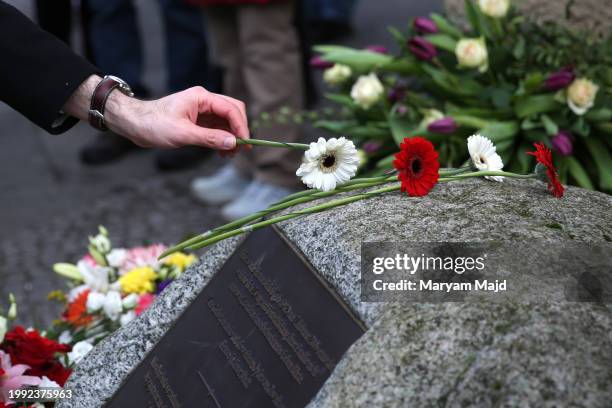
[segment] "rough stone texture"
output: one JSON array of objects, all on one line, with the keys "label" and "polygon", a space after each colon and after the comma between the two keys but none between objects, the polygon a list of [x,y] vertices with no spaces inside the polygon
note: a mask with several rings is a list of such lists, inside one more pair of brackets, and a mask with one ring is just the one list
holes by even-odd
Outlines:
[{"label": "rough stone texture", "polygon": [[[538,21],[552,21],[559,22],[566,26],[589,32],[595,32],[603,35],[610,34],[612,26],[612,9],[609,2],[600,0],[574,0],[571,9],[571,15],[570,19],[566,19],[566,0],[512,0],[511,2],[521,11],[530,17]],[[445,9],[452,20],[459,22],[465,22],[464,0],[444,0]]]},{"label": "rough stone texture", "polygon": [[[538,239],[559,242],[570,240],[599,243],[612,241],[612,196],[569,187],[563,200],[548,195],[544,184],[535,181],[495,183],[479,180],[438,185],[426,198],[411,198],[395,193],[283,223],[282,229],[371,329],[350,350],[314,401],[311,407],[448,405],[511,406],[560,406],[570,402],[585,406],[606,406],[612,398],[612,317],[609,308],[592,304],[499,304],[442,304],[432,305],[364,304],[359,301],[359,255],[361,241],[470,241]],[[59,407],[94,407],[112,395],[121,382],[201,289],[236,245],[236,240],[217,244],[202,257],[202,262],[188,271],[141,317],[100,344],[77,369],[67,385],[75,390],[75,399]]]}]

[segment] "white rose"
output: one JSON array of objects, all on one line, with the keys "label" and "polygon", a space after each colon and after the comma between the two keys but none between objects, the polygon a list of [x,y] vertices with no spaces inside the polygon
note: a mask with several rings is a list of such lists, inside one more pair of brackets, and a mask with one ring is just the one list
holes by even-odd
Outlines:
[{"label": "white rose", "polygon": [[43,376],[39,385],[37,386],[40,388],[61,388],[59,384],[54,381],[50,380],[48,377],[44,376]]},{"label": "white rose", "polygon": [[107,297],[103,294],[98,292],[90,292],[88,295],[86,305],[88,313],[93,313],[98,311],[103,308]]},{"label": "white rose", "polygon": [[335,64],[334,66],[325,70],[323,74],[323,78],[325,82],[331,85],[339,85],[343,83],[351,77],[352,71],[350,67],[342,64]]},{"label": "white rose", "polygon": [[567,101],[568,105],[573,112],[578,115],[584,115],[594,104],[599,87],[591,81],[585,78],[578,78],[573,81],[571,85],[567,89]]},{"label": "white rose", "polygon": [[78,364],[93,348],[93,345],[86,341],[81,341],[76,343],[73,347],[71,352],[67,353],[68,359],[70,365]]},{"label": "white rose", "polygon": [[135,308],[138,303],[139,299],[139,295],[133,293],[123,298],[122,303],[123,307],[126,309],[131,309]]},{"label": "white rose", "polygon": [[488,68],[488,54],[485,42],[483,38],[471,39],[465,38],[458,41],[455,49],[455,53],[460,66],[470,68],[478,68],[480,72],[485,72]]},{"label": "white rose", "polygon": [[112,249],[107,255],[106,257],[109,264],[109,266],[117,268],[121,267],[127,256],[127,251],[124,249]]},{"label": "white rose", "polygon": [[134,311],[130,311],[120,316],[120,322],[121,326],[127,325],[130,322],[136,318],[136,315]]},{"label": "white rose", "polygon": [[366,76],[360,76],[352,88],[351,92],[351,96],[357,105],[366,110],[372,106],[380,99],[384,92],[384,87],[375,73],[371,73]]},{"label": "white rose", "polygon": [[67,344],[71,343],[73,338],[71,334],[67,329],[60,334],[58,338],[58,342],[62,344]]},{"label": "white rose", "polygon": [[497,18],[501,18],[507,15],[510,4],[509,0],[479,0],[479,7],[482,13],[490,17]]},{"label": "white rose", "polygon": [[118,291],[111,291],[107,293],[103,308],[104,312],[110,320],[116,321],[119,317],[123,309],[121,297]]},{"label": "white rose", "polygon": [[102,234],[98,234],[98,235],[89,238],[90,242],[91,245],[99,252],[103,254],[105,254],[109,252],[111,248],[111,244],[110,241],[106,235]]}]

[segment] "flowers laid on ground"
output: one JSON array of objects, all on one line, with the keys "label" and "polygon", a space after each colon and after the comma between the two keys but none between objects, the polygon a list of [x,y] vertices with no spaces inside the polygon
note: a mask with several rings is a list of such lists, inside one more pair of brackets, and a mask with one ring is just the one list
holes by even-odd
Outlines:
[{"label": "flowers laid on ground", "polygon": [[76,265],[64,263],[56,264],[53,270],[68,279],[69,289],[67,293],[57,292],[52,293],[52,297],[63,302],[65,306],[62,318],[55,323],[53,330],[68,343],[75,346],[81,342],[85,342],[70,355],[71,360],[78,360],[83,352],[119,327],[128,323],[145,310],[154,300],[156,296],[196,260],[195,256],[179,253],[159,262],[158,257],[167,249],[165,245],[157,244],[127,249],[121,248],[113,248],[105,228],[100,226],[99,233],[89,239],[89,251]]},{"label": "flowers laid on ground", "polygon": [[370,50],[328,45],[317,46],[319,66],[325,63],[343,67],[344,74],[327,97],[343,109],[333,117],[319,115],[299,117],[307,120],[312,117],[315,126],[352,139],[358,148],[372,142],[381,144],[377,152],[368,154],[368,164],[359,170],[363,176],[379,176],[394,159],[395,152],[407,134],[418,134],[429,140],[436,146],[442,164],[447,167],[460,166],[466,153],[466,138],[478,132],[496,144],[496,152],[508,170],[524,174],[534,163],[522,153],[534,142],[541,142],[559,154],[554,159],[560,181],[612,192],[612,37],[603,39],[587,33],[575,32],[553,22],[541,23],[530,21],[528,15],[519,15],[509,0],[465,0],[465,9],[469,27],[465,29],[454,25],[441,15],[415,18],[406,30],[391,29],[400,51],[381,53]]},{"label": "flowers laid on ground", "polygon": [[67,279],[68,289],[64,291],[53,291],[48,298],[62,302],[64,307],[61,317],[47,330],[26,329],[13,323],[18,312],[14,297],[10,295],[8,312],[4,315],[0,308],[0,408],[13,405],[8,398],[8,390],[12,390],[35,386],[49,388],[62,387],[72,372],[72,367],[81,361],[99,341],[120,327],[127,324],[145,311],[160,293],[197,260],[194,255],[177,252],[160,261],[159,256],[168,249],[165,245],[157,244],[132,248],[113,248],[106,229],[100,226],[98,234],[89,238],[88,253],[75,264],[61,263],[54,265],[55,272]]},{"label": "flowers laid on ground", "polygon": [[[400,150],[393,155],[393,160],[380,176],[350,179],[355,173],[359,160],[359,156],[352,143],[344,138],[326,140],[322,139],[310,145],[295,143],[286,143],[252,139],[238,139],[236,143],[275,148],[291,148],[305,151],[303,163],[297,173],[311,189],[292,194],[266,209],[244,217],[180,243],[161,254],[160,259],[167,260],[184,250],[196,250],[237,235],[265,227],[279,222],[329,209],[394,191],[401,191],[412,197],[426,196],[440,182],[458,181],[466,178],[481,177],[500,182],[504,177],[521,179],[542,178],[541,165],[545,166],[544,180],[549,184],[549,190],[555,197],[562,198],[564,188],[558,181],[550,150],[536,143],[536,153],[525,153],[535,155],[539,164],[531,175],[503,171],[503,162],[491,140],[481,135],[473,135],[468,138],[469,165],[451,169],[440,169],[439,153],[431,141],[419,136],[404,138],[400,144]],[[300,204],[357,190],[362,191],[281,215],[276,214]],[[336,173],[342,166],[342,160],[348,163],[344,172]]]}]

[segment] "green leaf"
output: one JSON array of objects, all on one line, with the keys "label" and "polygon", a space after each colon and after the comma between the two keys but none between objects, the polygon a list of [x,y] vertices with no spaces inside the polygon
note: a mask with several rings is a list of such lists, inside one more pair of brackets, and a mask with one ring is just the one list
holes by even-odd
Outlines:
[{"label": "green leaf", "polygon": [[376,165],[377,168],[390,168],[395,158],[395,153],[394,153],[378,161]]},{"label": "green leaf", "polygon": [[586,138],[584,141],[594,160],[599,174],[599,188],[606,190],[612,190],[612,156],[609,150],[600,140],[593,138]]},{"label": "green leaf", "polygon": [[407,58],[397,58],[389,61],[381,66],[380,69],[387,72],[392,72],[407,75],[411,75],[416,74],[421,72],[419,64],[416,60]]},{"label": "green leaf", "polygon": [[487,137],[493,141],[493,142],[498,143],[498,148],[500,148],[499,143],[503,141],[508,141],[513,142],[512,140],[519,131],[519,123],[515,121],[506,121],[504,122],[492,122],[488,123],[485,127],[481,128],[479,132],[482,135]]},{"label": "green leaf", "polygon": [[344,121],[321,120],[314,123],[313,126],[338,134],[343,134],[349,129],[357,125],[357,121],[352,120]]},{"label": "green leaf", "polygon": [[429,65],[423,65],[422,68],[440,88],[452,94],[463,96],[475,96],[480,94],[483,90],[482,86],[477,81],[463,77],[459,77],[451,73],[440,70]]},{"label": "green leaf", "polygon": [[519,36],[517,41],[513,50],[513,54],[514,58],[518,60],[522,60],[524,56],[525,52],[525,40],[523,36]]},{"label": "green leaf", "polygon": [[322,57],[324,60],[349,66],[357,73],[366,73],[393,62],[393,57],[388,55],[381,54],[366,50],[359,50],[346,47],[328,46],[316,46],[315,50],[323,53]]},{"label": "green leaf", "polygon": [[483,36],[483,30],[480,17],[480,12],[474,4],[472,0],[465,0],[465,7],[466,15],[471,26],[474,31],[479,34]]},{"label": "green leaf", "polygon": [[516,115],[520,118],[524,118],[536,114],[550,112],[560,109],[563,106],[555,100],[554,95],[550,94],[542,94],[540,95],[535,95],[522,98],[515,103],[515,109]]},{"label": "green leaf", "polygon": [[524,153],[530,148],[529,144],[522,142],[516,152],[514,157],[516,157],[519,164],[519,171],[522,173],[527,173],[530,168],[530,156]]},{"label": "green leaf", "polygon": [[588,137],[590,134],[590,125],[585,121],[584,117],[580,116],[571,128],[572,131],[583,137]]},{"label": "green leaf", "polygon": [[569,173],[579,186],[593,191],[594,187],[586,171],[576,158],[569,156],[566,159]]},{"label": "green leaf", "polygon": [[593,109],[587,112],[584,116],[586,120],[594,122],[609,122],[612,118],[612,109],[606,108],[602,108],[598,109]]},{"label": "green leaf", "polygon": [[499,109],[504,109],[509,107],[510,105],[512,95],[510,91],[504,88],[493,88],[491,92],[491,99],[495,107]]},{"label": "green leaf", "polygon": [[390,115],[388,120],[391,131],[392,136],[395,143],[399,146],[404,139],[421,130],[412,123],[408,118],[404,116],[400,116],[396,114]]},{"label": "green leaf", "polygon": [[314,51],[318,53],[324,54],[328,53],[346,51],[355,51],[356,49],[350,47],[333,45],[315,45],[313,48]]},{"label": "green leaf", "polygon": [[557,134],[559,130],[558,126],[548,115],[544,114],[542,114],[540,119],[548,135],[553,136]]},{"label": "green leaf", "polygon": [[542,83],[544,80],[544,76],[542,73],[538,72],[533,72],[535,73],[531,73],[524,79],[524,83],[523,81],[525,87],[528,91],[532,91],[540,87]]},{"label": "green leaf", "polygon": [[406,42],[406,38],[402,32],[395,27],[391,26],[390,25],[387,29],[397,42],[401,44],[405,44]]},{"label": "green leaf", "polygon": [[347,107],[352,110],[356,109],[357,107],[350,96],[349,95],[341,94],[336,94],[326,93],[324,97],[331,101],[332,101]]},{"label": "green leaf", "polygon": [[423,37],[430,42],[435,46],[441,49],[454,53],[456,47],[457,41],[452,37],[448,35],[442,34],[430,34]]},{"label": "green leaf", "polygon": [[607,122],[605,123],[597,123],[595,126],[597,130],[608,135],[612,135],[612,122]]},{"label": "green leaf", "polygon": [[58,274],[67,278],[78,281],[82,281],[83,278],[78,269],[75,265],[67,263],[57,263],[53,266],[53,270]]},{"label": "green leaf", "polygon": [[430,16],[431,18],[436,24],[440,32],[451,36],[457,39],[463,37],[463,33],[458,29],[452,25],[442,16],[433,12]]}]

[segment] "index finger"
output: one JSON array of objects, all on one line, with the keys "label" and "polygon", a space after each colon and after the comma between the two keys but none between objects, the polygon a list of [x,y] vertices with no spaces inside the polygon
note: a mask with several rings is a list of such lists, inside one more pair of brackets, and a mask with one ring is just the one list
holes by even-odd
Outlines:
[{"label": "index finger", "polygon": [[231,102],[214,93],[208,93],[205,97],[200,100],[200,112],[212,113],[227,120],[234,135],[239,138],[245,139],[249,139],[249,131],[247,122],[245,117],[238,107]]}]

